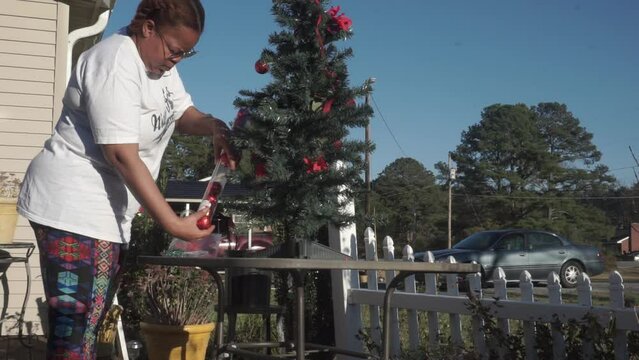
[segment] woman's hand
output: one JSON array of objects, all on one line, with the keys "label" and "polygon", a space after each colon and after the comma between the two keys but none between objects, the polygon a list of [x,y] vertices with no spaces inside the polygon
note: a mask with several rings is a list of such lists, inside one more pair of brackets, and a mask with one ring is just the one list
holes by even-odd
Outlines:
[{"label": "woman's hand", "polygon": [[212,125],[211,125],[213,136],[212,134],[212,139],[214,146],[214,156],[216,160],[219,160],[222,154],[225,154],[228,160],[228,166],[232,169],[236,169],[236,155],[234,150],[229,142],[231,134],[230,130],[226,124],[222,120],[215,118],[211,116]]},{"label": "woman's hand", "polygon": [[228,160],[228,165],[231,169],[235,169],[237,164],[238,158],[236,153],[229,141],[231,133],[229,127],[221,120],[209,114],[205,114],[201,112],[194,107],[189,107],[184,113],[181,118],[177,121],[176,128],[180,133],[190,135],[211,136],[214,147],[214,157],[219,160],[222,153],[226,154]]},{"label": "woman's hand", "polygon": [[197,225],[198,220],[207,215],[210,209],[206,208],[185,217],[178,217],[176,222],[171,226],[171,229],[166,229],[170,234],[177,238],[187,241],[192,241],[199,240],[211,234],[216,226],[212,225],[206,229],[200,229]]}]

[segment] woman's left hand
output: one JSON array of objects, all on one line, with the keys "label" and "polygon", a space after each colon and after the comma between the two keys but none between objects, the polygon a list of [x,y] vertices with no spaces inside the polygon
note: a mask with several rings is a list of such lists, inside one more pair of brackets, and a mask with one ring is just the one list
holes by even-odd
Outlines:
[{"label": "woman's left hand", "polygon": [[234,170],[236,168],[237,156],[235,151],[230,143],[231,132],[228,126],[221,120],[211,116],[212,122],[212,132],[213,134],[212,139],[214,147],[214,155],[216,160],[220,159],[221,154],[225,154],[228,159],[228,167]]},{"label": "woman's left hand", "polygon": [[227,124],[223,121],[209,114],[205,114],[201,112],[194,107],[189,107],[183,114],[181,118],[177,121],[176,128],[180,133],[190,135],[211,136],[214,146],[214,157],[219,160],[222,153],[226,154],[228,161],[228,165],[231,169],[235,169],[238,161],[239,161],[237,153],[230,143],[231,132]]}]

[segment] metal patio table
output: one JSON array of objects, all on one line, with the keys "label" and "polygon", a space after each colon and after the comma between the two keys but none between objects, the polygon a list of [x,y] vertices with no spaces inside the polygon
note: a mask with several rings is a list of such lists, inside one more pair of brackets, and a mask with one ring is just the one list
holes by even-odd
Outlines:
[{"label": "metal patio table", "polygon": [[[243,350],[233,344],[224,344],[222,331],[225,293],[224,285],[218,271],[234,268],[253,268],[278,271],[287,271],[292,275],[295,287],[295,294],[296,304],[294,314],[294,323],[296,327],[294,337],[294,349],[298,360],[304,359],[306,347],[305,340],[303,271],[312,270],[374,270],[389,271],[393,270],[398,272],[388,285],[385,291],[383,315],[383,360],[389,359],[390,325],[389,313],[391,308],[390,299],[396,288],[406,277],[418,273],[474,273],[480,271],[479,264],[460,264],[390,261],[336,260],[296,258],[224,258],[153,256],[138,256],[138,263],[158,265],[175,266],[198,267],[207,271],[214,277],[218,290],[217,319],[214,356],[219,352],[235,353],[250,357],[254,356],[264,359],[281,359],[281,357],[274,357]],[[333,347],[319,346],[324,349],[336,353],[365,358],[371,355]]]}]

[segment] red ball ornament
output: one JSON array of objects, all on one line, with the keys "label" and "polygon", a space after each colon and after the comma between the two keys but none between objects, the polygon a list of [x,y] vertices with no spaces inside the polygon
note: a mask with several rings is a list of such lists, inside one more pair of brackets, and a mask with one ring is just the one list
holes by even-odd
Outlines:
[{"label": "red ball ornament", "polygon": [[221,183],[216,181],[211,184],[210,194],[216,196],[220,194],[222,190],[222,186]]},{"label": "red ball ornament", "polygon": [[255,64],[255,71],[260,74],[264,74],[268,72],[270,67],[269,68],[269,64],[263,60],[259,59],[261,60],[257,60]]},{"label": "red ball ornament", "polygon": [[212,226],[211,219],[208,213],[204,216],[199,219],[198,220],[196,224],[199,229],[204,230],[209,228]]},{"label": "red ball ornament", "polygon": [[220,161],[222,165],[226,167],[230,167],[230,162],[227,154],[223,152],[222,152],[219,157],[219,163]]},{"label": "red ball ornament", "polygon": [[208,201],[209,201],[211,205],[209,206],[214,207],[217,205],[217,196],[212,194],[211,193],[208,197]]}]

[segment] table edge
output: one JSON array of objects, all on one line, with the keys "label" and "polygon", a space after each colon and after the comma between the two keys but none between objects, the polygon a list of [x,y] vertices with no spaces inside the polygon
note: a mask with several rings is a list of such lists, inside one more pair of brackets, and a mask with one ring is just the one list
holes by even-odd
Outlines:
[{"label": "table edge", "polygon": [[449,273],[475,273],[480,271],[480,265],[468,263],[438,263],[414,262],[399,260],[380,260],[376,261],[358,260],[309,259],[289,258],[215,258],[193,257],[151,256],[138,256],[137,260],[139,264],[156,265],[197,267],[210,269],[243,268],[254,268],[276,270],[371,270],[394,271]]}]

